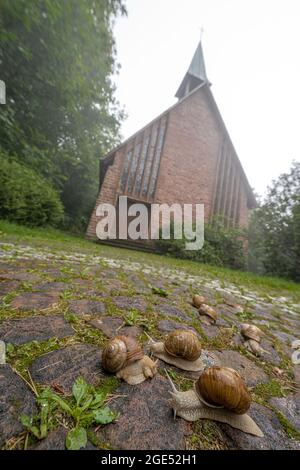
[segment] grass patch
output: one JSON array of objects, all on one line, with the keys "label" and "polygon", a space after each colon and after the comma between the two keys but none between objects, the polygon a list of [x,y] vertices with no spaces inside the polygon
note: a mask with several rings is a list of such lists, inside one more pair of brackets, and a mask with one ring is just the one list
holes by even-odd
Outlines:
[{"label": "grass patch", "polygon": [[300,441],[300,432],[295,429],[291,424],[284,416],[279,410],[274,409],[274,411],[276,414],[282,426],[289,437],[292,438],[297,439],[295,440]]},{"label": "grass patch", "polygon": [[228,282],[240,287],[256,290],[269,295],[272,294],[276,296],[286,293],[295,296],[296,299],[300,300],[300,284],[273,277],[263,276],[259,276],[249,273],[222,268],[194,262],[193,261],[176,259],[161,255],[119,248],[93,242],[86,240],[81,236],[72,235],[52,228],[32,228],[26,227],[0,220],[0,239],[4,244],[6,250],[9,251],[9,246],[5,244],[10,242],[24,245],[29,244],[33,246],[47,249],[47,251],[63,251],[65,255],[73,253],[75,255],[80,252],[94,256],[105,256],[119,260],[137,261],[160,269],[162,268],[185,271],[186,274],[202,276],[212,279],[218,278],[221,284],[225,286]]},{"label": "grass patch", "polygon": [[45,341],[34,341],[17,346],[15,346],[9,343],[7,345],[7,362],[23,376],[28,379],[28,368],[35,359],[43,354],[59,349],[66,346],[70,340],[70,338],[66,338],[60,339],[56,338],[52,338]]}]

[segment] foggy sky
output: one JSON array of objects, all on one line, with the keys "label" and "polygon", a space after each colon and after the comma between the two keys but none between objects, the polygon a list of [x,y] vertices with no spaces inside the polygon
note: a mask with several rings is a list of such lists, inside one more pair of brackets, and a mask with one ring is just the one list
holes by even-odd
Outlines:
[{"label": "foggy sky", "polygon": [[202,40],[208,78],[212,83],[212,90],[234,145],[251,185],[258,193],[263,194],[268,184],[281,173],[288,170],[292,160],[300,160],[299,106],[300,102],[300,0],[127,0],[128,18],[118,18],[114,29],[117,43],[117,58],[122,68],[115,80],[117,87],[117,98],[129,116],[122,126],[122,135],[127,138],[177,101],[174,95],[189,65],[200,38],[200,29],[205,28]]}]

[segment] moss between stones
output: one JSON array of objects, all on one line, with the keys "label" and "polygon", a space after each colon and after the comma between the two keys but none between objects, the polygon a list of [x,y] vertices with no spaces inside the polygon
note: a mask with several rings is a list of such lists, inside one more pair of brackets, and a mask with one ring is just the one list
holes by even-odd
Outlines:
[{"label": "moss between stones", "polygon": [[193,386],[194,380],[186,378],[182,374],[177,372],[172,368],[168,367],[167,369],[159,371],[160,375],[167,377],[165,370],[167,370],[168,374],[175,385],[180,391],[186,391],[193,388]]},{"label": "moss between stones", "polygon": [[280,411],[275,408],[273,408],[273,410],[276,414],[282,426],[287,434],[290,438],[294,438],[295,440],[300,441],[300,432],[295,429],[292,425],[285,417]]},{"label": "moss between stones", "polygon": [[8,345],[7,362],[23,376],[28,380],[28,368],[35,359],[43,354],[62,348],[70,344],[70,341],[72,341],[72,337],[60,339],[56,338],[52,338],[48,340],[39,342],[35,341],[23,344],[19,346]]},{"label": "moss between stones", "polygon": [[267,404],[268,401],[273,397],[282,397],[284,396],[281,383],[276,379],[272,379],[269,381],[270,382],[257,384],[254,388],[252,392],[255,401],[256,401],[262,404]]},{"label": "moss between stones", "polygon": [[186,448],[189,450],[223,450],[228,448],[227,444],[225,443],[221,432],[218,426],[215,422],[206,420],[200,420],[193,423],[193,434],[187,438],[186,443]]},{"label": "moss between stones", "polygon": [[229,349],[233,349],[233,350],[237,348],[232,342],[232,338],[234,334],[235,333],[234,328],[221,328],[219,334],[215,337],[210,339],[206,339],[205,344],[206,347],[210,349],[223,349],[221,350]]}]

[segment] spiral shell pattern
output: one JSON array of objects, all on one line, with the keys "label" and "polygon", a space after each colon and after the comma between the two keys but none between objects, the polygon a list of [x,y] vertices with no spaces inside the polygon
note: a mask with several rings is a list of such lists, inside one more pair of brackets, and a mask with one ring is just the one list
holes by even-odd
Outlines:
[{"label": "spiral shell pattern", "polygon": [[199,340],[197,336],[193,331],[187,330],[175,330],[167,335],[164,344],[165,351],[172,356],[182,357],[183,358],[190,361],[194,361],[200,357],[201,353],[201,345]]}]

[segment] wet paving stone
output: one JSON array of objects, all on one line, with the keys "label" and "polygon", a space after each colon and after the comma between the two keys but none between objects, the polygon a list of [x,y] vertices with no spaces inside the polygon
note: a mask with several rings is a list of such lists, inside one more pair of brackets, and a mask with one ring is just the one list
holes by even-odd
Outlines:
[{"label": "wet paving stone", "polygon": [[11,308],[22,311],[43,310],[56,307],[59,301],[59,295],[56,293],[52,293],[27,292],[20,294],[12,300],[11,304]]},{"label": "wet paving stone", "polygon": [[89,315],[102,315],[104,314],[106,310],[105,305],[103,302],[99,301],[82,299],[83,300],[73,300],[69,302],[69,312],[73,314],[78,316]]},{"label": "wet paving stone", "polygon": [[14,280],[31,283],[35,282],[40,281],[40,277],[38,275],[31,273],[26,272],[22,272],[15,270],[17,271],[11,271],[7,273],[0,273],[0,279],[7,280]]},{"label": "wet paving stone", "polygon": [[65,347],[64,349],[56,350],[41,356],[32,363],[30,367],[30,371],[33,378],[36,382],[45,385],[49,385],[58,387],[66,393],[70,393],[74,382],[79,376],[84,378],[87,382],[93,385],[97,385],[103,376],[103,372],[101,368],[101,354],[100,349],[89,345],[81,344]]},{"label": "wet paving stone", "polygon": [[270,400],[270,404],[281,412],[297,431],[300,432],[300,391],[294,395],[290,395],[287,397],[281,398],[275,397]]},{"label": "wet paving stone", "polygon": [[65,320],[63,316],[57,315],[49,316],[34,316],[17,319],[9,319],[0,323],[0,339],[7,343],[11,343],[17,345],[23,344],[34,340],[39,341],[43,341],[54,337],[58,338],[62,338],[74,335],[74,331],[70,324]]},{"label": "wet paving stone", "polygon": [[266,383],[269,379],[265,372],[260,368],[253,362],[245,357],[237,351],[229,350],[221,350],[219,351],[212,351],[212,355],[214,356],[216,365],[233,368],[244,378],[246,382],[249,386],[253,386],[259,383]]},{"label": "wet paving stone", "polygon": [[30,449],[32,450],[64,450],[66,449],[65,442],[67,435],[68,431],[67,429],[63,427],[59,427],[58,429],[52,431],[48,434],[46,438],[40,441],[35,445]]},{"label": "wet paving stone", "polygon": [[299,386],[300,386],[300,365],[295,365],[293,368],[293,372],[295,384]]},{"label": "wet paving stone", "polygon": [[182,310],[172,305],[170,305],[166,303],[160,303],[154,307],[156,312],[157,312],[165,316],[173,318],[173,317],[181,319],[185,321],[189,321],[189,323],[192,319],[189,315]]},{"label": "wet paving stone", "polygon": [[192,330],[193,331],[199,336],[199,335],[196,330],[192,327],[188,325],[180,323],[175,322],[170,320],[161,320],[158,324],[158,330],[162,332],[163,333],[168,333],[175,330],[180,329]]},{"label": "wet paving stone", "polygon": [[117,334],[119,334],[119,331],[124,323],[122,318],[116,317],[112,317],[106,316],[108,317],[104,317],[90,321],[89,324],[96,328],[100,330],[109,338],[113,337]]},{"label": "wet paving stone", "polygon": [[122,318],[118,317],[113,317],[105,316],[98,319],[91,320],[89,323],[92,326],[100,330],[109,338],[111,338],[117,335],[122,335],[134,337],[136,338],[143,333],[143,329],[138,326],[125,326]]},{"label": "wet paving stone", "polygon": [[51,292],[60,293],[71,288],[70,284],[62,282],[43,282],[45,283],[36,284],[33,286],[33,290],[36,291],[40,291]]},{"label": "wet paving stone", "polygon": [[0,365],[0,446],[4,445],[5,441],[21,433],[24,429],[20,421],[20,417],[22,414],[31,415],[37,412],[34,396],[28,388],[23,380],[15,373],[13,371],[9,365]]},{"label": "wet paving stone", "polygon": [[292,342],[299,338],[291,334],[281,331],[272,331],[272,334],[281,341],[285,343],[289,346],[291,346]]},{"label": "wet paving stone", "polygon": [[5,296],[11,292],[17,290],[20,285],[20,282],[18,281],[0,281],[0,298]]},{"label": "wet paving stone", "polygon": [[269,306],[265,307],[259,304],[255,304],[252,308],[247,309],[247,312],[253,313],[256,317],[262,319],[271,321],[275,321],[279,319],[275,312],[274,306],[268,307]]},{"label": "wet paving stone", "polygon": [[147,307],[147,303],[145,299],[141,297],[134,297],[118,296],[112,298],[114,305],[121,309],[129,310],[134,309],[135,309],[143,313],[145,312]]},{"label": "wet paving stone", "polygon": [[201,329],[207,338],[210,339],[216,338],[221,333],[222,329],[216,325],[207,325],[203,323],[201,323]]},{"label": "wet paving stone", "polygon": [[244,433],[225,424],[221,424],[219,425],[223,432],[225,432],[227,444],[232,449],[255,450],[270,450],[293,449],[300,450],[300,442],[288,438],[275,413],[270,409],[258,404],[253,403],[248,413],[260,428],[264,434],[264,437],[257,437]]},{"label": "wet paving stone", "polygon": [[[15,271],[17,266],[16,264],[9,263],[1,261],[0,262],[0,275],[8,271]],[[0,246],[0,250],[1,252],[1,248]]]},{"label": "wet paving stone", "polygon": [[[239,309],[229,306],[225,304],[218,304],[217,309],[218,314],[218,318],[219,322],[221,320],[229,322],[229,323],[234,324],[239,324],[241,321],[238,315],[240,313]],[[225,317],[225,320],[224,319],[224,318],[221,317]]]},{"label": "wet paving stone", "polygon": [[150,449],[155,450],[185,450],[185,437],[190,431],[190,425],[183,420],[174,420],[172,411],[169,401],[169,397],[170,387],[166,379],[157,374],[152,380],[148,380],[134,387],[124,383],[114,392],[121,397],[110,403],[110,408],[121,413],[117,421],[104,427],[99,434],[100,439],[108,443],[114,448],[121,450],[142,449],[146,450]]}]

